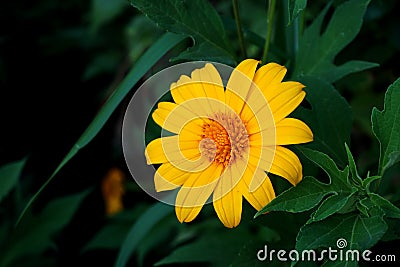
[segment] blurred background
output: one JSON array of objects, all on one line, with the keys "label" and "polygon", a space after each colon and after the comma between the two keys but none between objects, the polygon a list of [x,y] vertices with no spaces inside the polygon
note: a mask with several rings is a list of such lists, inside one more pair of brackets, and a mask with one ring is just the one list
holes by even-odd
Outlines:
[{"label": "blurred background", "polygon": [[[122,154],[121,139],[122,120],[126,106],[135,88],[117,109],[100,133],[66,165],[41,194],[22,223],[22,230],[11,230],[21,211],[31,196],[41,187],[86,128],[104,102],[143,53],[163,32],[124,0],[58,1],[47,0],[35,1],[17,1],[2,1],[0,11],[0,124],[0,166],[23,159],[27,159],[17,186],[0,201],[0,247],[7,248],[0,251],[9,257],[9,266],[68,266],[79,264],[110,266],[114,264],[119,248],[131,226],[155,201],[138,188],[129,174]],[[348,76],[336,83],[336,87],[352,106],[354,114],[354,125],[352,133],[352,148],[362,175],[377,165],[378,145],[371,132],[370,117],[372,106],[382,109],[385,89],[400,75],[400,35],[399,0],[372,0],[359,36],[336,58],[337,63],[358,59],[379,63],[380,67]],[[188,242],[208,227],[221,228],[210,207],[206,207],[201,220],[209,218],[204,224],[195,223],[195,228],[180,225],[172,213],[152,230],[153,235],[144,240],[129,262],[133,266],[140,263],[149,266],[164,257],[180,242]],[[266,1],[239,1],[243,26],[261,36],[265,35]],[[211,1],[225,22],[233,17],[231,1]],[[305,16],[306,23],[310,23],[327,1],[309,1]],[[172,51],[155,66],[144,78],[171,64],[169,58],[189,45],[189,41]],[[382,187],[389,192],[400,192],[399,166],[392,170],[392,180]],[[261,57],[261,48],[249,47],[250,55]],[[232,41],[236,42],[235,29],[227,30]],[[25,241],[9,247],[8,245],[18,238]],[[248,213],[245,217],[251,218],[254,211],[247,207]]]}]

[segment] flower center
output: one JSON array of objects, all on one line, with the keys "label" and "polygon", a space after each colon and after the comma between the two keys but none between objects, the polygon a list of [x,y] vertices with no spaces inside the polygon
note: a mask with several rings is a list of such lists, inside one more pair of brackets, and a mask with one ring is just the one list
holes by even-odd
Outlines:
[{"label": "flower center", "polygon": [[218,113],[203,124],[203,131],[201,135],[202,139],[200,145],[201,152],[211,161],[224,164],[226,166],[234,162],[238,158],[242,158],[248,149],[249,143],[247,132],[242,120],[235,114]]}]

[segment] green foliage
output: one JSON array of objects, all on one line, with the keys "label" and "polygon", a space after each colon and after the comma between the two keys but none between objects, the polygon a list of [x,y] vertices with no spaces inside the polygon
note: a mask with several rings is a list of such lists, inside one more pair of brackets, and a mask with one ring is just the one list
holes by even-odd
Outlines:
[{"label": "green foliage", "polygon": [[138,246],[140,241],[145,237],[155,224],[161,220],[170,213],[174,210],[169,206],[163,203],[156,203],[153,207],[149,209],[133,224],[120,248],[115,266],[126,266],[129,259]]},{"label": "green foliage", "polygon": [[145,14],[159,26],[169,31],[193,37],[194,46],[180,54],[176,59],[202,60],[207,61],[216,61],[228,64],[234,64],[235,60],[232,54],[232,49],[226,35],[221,19],[216,11],[208,1],[204,0],[180,1],[182,0],[159,0],[155,1],[141,0],[131,0],[132,5]]},{"label": "green foliage", "polygon": [[2,200],[18,182],[19,177],[22,170],[25,164],[25,159],[22,160],[10,163],[6,165],[0,167],[0,203]]},{"label": "green foliage", "polygon": [[8,241],[3,244],[1,248],[0,266],[6,266],[21,257],[28,257],[34,254],[39,254],[50,248],[53,244],[52,239],[54,234],[62,228],[69,222],[84,198],[89,191],[85,191],[81,193],[58,198],[50,202],[39,214],[35,215],[31,213],[27,214],[24,220],[12,233]]},{"label": "green foliage", "polygon": [[127,4],[125,0],[116,0],[112,1],[102,0],[94,0],[90,2],[92,3],[92,4],[91,15],[90,13],[91,22],[92,26],[91,26],[94,31],[97,31],[101,26],[110,21],[117,16],[123,11]]},{"label": "green foliage", "polygon": [[349,164],[350,174],[351,174],[349,177],[349,184],[352,184],[359,188],[363,185],[362,180],[358,173],[356,165],[352,154],[349,148],[345,142],[345,146],[347,154]]},{"label": "green foliage", "polygon": [[343,209],[347,203],[349,203],[350,199],[352,198],[353,194],[348,192],[333,192],[333,194],[326,198],[321,204],[315,211],[310,219],[310,221],[314,222],[322,220]]},{"label": "green foliage", "polygon": [[300,14],[306,7],[307,5],[307,0],[291,0],[288,2],[289,18],[289,24],[291,24]]},{"label": "green foliage", "polygon": [[[347,199],[353,192],[352,188],[347,182],[349,171],[347,166],[342,172],[338,169],[333,160],[329,158],[326,154],[306,148],[302,148],[300,151],[309,159],[322,168],[330,178],[330,184],[323,184],[313,177],[306,177],[295,187],[293,187],[283,193],[273,200],[256,214],[256,217],[266,212],[275,211],[302,212],[313,208],[320,203],[322,199],[328,195],[334,195],[336,201],[343,201],[343,199]],[[319,220],[321,216],[327,217],[340,210],[345,204],[325,207],[330,198],[327,198],[321,205],[321,210],[316,210],[316,215],[312,216],[311,220]]]},{"label": "green foliage", "polygon": [[305,225],[300,231],[297,238],[296,249],[300,251],[307,249],[314,249],[322,247],[335,247],[336,243],[339,238],[344,238],[348,244],[346,249],[356,249],[360,251],[370,248],[380,240],[387,228],[386,224],[381,215],[375,214],[368,217],[358,214],[337,214],[322,221]]},{"label": "green foliage", "polygon": [[[356,249],[360,251],[385,244],[381,241],[400,240],[400,188],[398,184],[400,153],[400,78],[395,77],[397,57],[400,23],[389,16],[383,28],[379,22],[395,10],[395,1],[348,0],[332,1],[326,5],[324,1],[291,0],[277,1],[276,10],[268,12],[274,16],[269,38],[265,38],[267,2],[255,0],[239,2],[239,19],[233,19],[232,1],[184,0],[119,0],[115,1],[93,0],[88,3],[62,5],[67,12],[79,6],[85,10],[83,25],[65,26],[63,20],[49,19],[42,15],[56,11],[54,2],[46,1],[31,10],[25,11],[11,1],[5,10],[14,5],[20,21],[30,18],[41,20],[38,29],[46,32],[51,26],[57,29],[57,36],[39,36],[31,42],[29,31],[21,42],[39,46],[52,43],[34,62],[46,55],[58,59],[56,51],[69,51],[68,42],[78,42],[83,54],[89,54],[74,83],[87,85],[91,99],[99,99],[100,110],[53,172],[53,164],[42,170],[35,165],[41,154],[28,164],[23,160],[0,166],[0,237],[0,266],[53,266],[71,255],[73,263],[78,258],[86,262],[97,259],[101,262],[105,255],[111,255],[110,263],[118,267],[130,265],[183,266],[191,264],[202,266],[265,266],[266,262],[257,261],[256,252],[266,244],[272,249],[322,250],[327,247],[335,248],[340,237],[348,242],[343,251]],[[306,100],[291,116],[301,119],[313,130],[314,142],[291,147],[302,161],[304,177],[300,183],[293,187],[271,178],[277,192],[283,192],[257,213],[244,202],[241,225],[234,229],[225,229],[218,221],[216,215],[205,207],[197,220],[188,224],[179,224],[173,213],[173,208],[161,203],[150,205],[139,187],[128,179],[124,199],[125,210],[100,222],[102,227],[91,235],[82,235],[86,228],[74,236],[72,245],[77,255],[61,246],[59,238],[77,212],[88,192],[52,198],[65,188],[94,185],[99,188],[98,173],[101,168],[99,151],[112,154],[113,160],[103,165],[125,164],[119,149],[114,147],[120,138],[115,129],[120,129],[120,120],[114,125],[113,136],[100,132],[113,115],[123,115],[117,109],[137,83],[153,71],[169,66],[171,61],[204,60],[236,65],[241,55],[236,26],[241,24],[249,58],[261,59],[263,47],[270,45],[268,57],[288,67],[288,78],[305,84]],[[6,53],[0,53],[0,74],[2,83],[15,68],[21,77],[21,65],[8,67]],[[47,196],[42,191],[67,164],[72,165],[66,174]],[[369,123],[370,110],[383,96],[383,89],[393,82],[386,91],[383,109],[372,108],[372,131]],[[98,87],[108,80],[114,88],[109,98],[103,102],[104,93]],[[322,266],[357,266],[357,262],[326,261]],[[50,177],[38,190],[36,173],[51,173]],[[29,208],[41,193],[46,206]],[[381,152],[378,156],[378,143],[370,143],[374,133],[379,142]],[[100,192],[92,205],[102,206]],[[267,262],[272,266],[286,266],[281,261]],[[87,168],[84,181],[76,174]],[[10,36],[2,36],[0,46],[8,42]],[[88,164],[89,153],[96,160],[94,165]],[[383,63],[380,69],[368,70],[379,65],[365,60]],[[94,211],[86,208],[84,216],[91,217]],[[311,262],[299,262],[297,266],[313,266]],[[123,29],[124,36],[114,35],[116,29]],[[72,161],[83,147],[85,152]],[[146,133],[146,140],[151,139],[153,133]],[[19,213],[26,200],[25,210]],[[82,98],[81,91],[74,98]],[[115,75],[114,80],[105,73]],[[41,87],[32,83],[32,88]]]},{"label": "green foliage", "polygon": [[400,219],[400,209],[394,205],[386,199],[377,194],[373,193],[369,193],[369,198],[364,201],[368,201],[368,206],[371,207],[375,206],[379,208],[384,214],[386,217],[391,218],[395,218]]},{"label": "green foliage", "polygon": [[338,238],[344,238],[349,243],[347,249],[365,250],[376,244],[383,236],[388,228],[385,218],[400,218],[400,209],[381,196],[369,191],[370,182],[379,178],[370,179],[365,183],[358,174],[353,157],[347,145],[345,145],[349,163],[343,171],[339,170],[332,159],[320,152],[305,148],[299,148],[302,154],[324,170],[330,178],[330,184],[323,184],[312,177],[306,177],[295,187],[289,189],[276,198],[255,215],[258,216],[266,212],[273,211],[302,212],[316,207],[309,220],[299,231],[296,241],[296,249],[300,251],[334,246]]},{"label": "green foliage", "polygon": [[280,197],[274,199],[265,207],[258,212],[257,211],[256,217],[264,213],[272,211],[302,212],[310,209],[316,206],[323,198],[323,197],[332,192],[327,185],[320,182],[312,177],[304,177],[303,181],[295,187],[291,188],[280,195]]},{"label": "green foliage", "polygon": [[314,141],[306,146],[313,149],[323,152],[333,158],[340,166],[345,167],[346,150],[342,144],[349,143],[352,124],[352,112],[350,107],[346,100],[337,91],[334,87],[322,79],[309,76],[301,79],[302,83],[306,86],[305,90],[307,94],[306,99],[311,105],[312,109],[299,108],[293,116],[301,119],[309,125],[313,132],[314,136]]},{"label": "green foliage", "polygon": [[145,209],[145,207],[138,205],[136,208],[123,211],[122,213],[117,214],[110,218],[108,223],[82,248],[82,253],[87,252],[91,250],[102,249],[118,249],[125,238],[127,232],[128,232],[132,225]]},{"label": "green foliage", "polygon": [[113,93],[107,100],[96,116],[83,133],[49,178],[43,186],[38,190],[25,207],[20,216],[16,224],[20,221],[27,210],[40,193],[55,176],[64,166],[69,161],[77,154],[79,150],[87,145],[97,135],[120,103],[132,88],[149,69],[165,54],[184,39],[184,37],[170,33],[166,33],[144,53],[142,57],[138,60],[133,68],[129,72]]},{"label": "green foliage", "polygon": [[381,175],[389,168],[400,161],[400,85],[400,79],[397,79],[388,89],[385,96],[385,101],[384,110],[380,111],[375,108],[373,109],[371,118],[372,122],[372,128],[376,137],[377,137],[380,143],[380,157],[378,174]]},{"label": "green foliage", "polygon": [[378,65],[373,63],[353,60],[338,66],[334,65],[334,60],[338,53],[353,40],[359,31],[363,21],[363,17],[367,6],[370,0],[351,0],[344,3],[336,9],[325,30],[321,35],[323,21],[329,8],[329,4],[305,31],[302,38],[297,55],[294,76],[300,78],[303,76],[310,75],[320,77],[329,82],[334,82],[351,73],[361,71]]},{"label": "green foliage", "polygon": [[[155,266],[162,266],[172,264],[187,263],[197,263],[208,264],[211,266],[229,266],[239,250],[243,247],[243,240],[247,238],[251,238],[251,235],[247,229],[239,228],[232,231],[223,231],[220,233],[209,232],[201,237],[195,242],[181,246],[175,250],[169,255],[156,263]],[[207,251],[207,253],[203,252]]]}]

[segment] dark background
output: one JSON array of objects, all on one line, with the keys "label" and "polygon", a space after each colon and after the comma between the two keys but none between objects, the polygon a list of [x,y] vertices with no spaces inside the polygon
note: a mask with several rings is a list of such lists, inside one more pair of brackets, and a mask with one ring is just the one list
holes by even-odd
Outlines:
[{"label": "dark background", "polygon": [[[22,178],[24,182],[23,195],[27,199],[40,188],[85,129],[105,101],[140,55],[162,33],[150,21],[143,17],[125,1],[111,7],[107,7],[107,1],[83,1],[77,0],[63,1],[43,0],[37,1],[3,1],[0,5],[0,124],[0,165],[29,156]],[[38,210],[51,199],[91,187],[95,188],[83,203],[71,222],[56,239],[59,246],[57,253],[51,250],[49,256],[55,257],[60,265],[69,266],[76,262],[109,266],[115,261],[116,251],[99,251],[81,254],[80,249],[101,227],[107,220],[104,216],[104,204],[100,190],[101,181],[110,168],[119,167],[130,178],[124,162],[120,144],[121,121],[126,105],[126,100],[119,107],[96,138],[73,158],[42,193],[33,208]],[[385,1],[373,0],[369,7],[362,30],[355,40],[336,59],[338,64],[352,58],[379,63],[380,67],[346,77],[337,83],[336,87],[351,104],[355,118],[352,140],[352,149],[362,173],[376,165],[377,142],[373,139],[370,127],[370,113],[373,106],[382,108],[384,91],[400,74],[400,34],[399,1]],[[133,207],[138,201],[149,204],[153,200],[143,193],[133,190],[124,195],[125,207]],[[310,1],[306,16],[307,23],[317,14],[326,1]],[[232,16],[228,1],[212,1],[222,15]],[[250,28],[258,26],[250,24],[251,14],[243,13],[245,25]]]}]

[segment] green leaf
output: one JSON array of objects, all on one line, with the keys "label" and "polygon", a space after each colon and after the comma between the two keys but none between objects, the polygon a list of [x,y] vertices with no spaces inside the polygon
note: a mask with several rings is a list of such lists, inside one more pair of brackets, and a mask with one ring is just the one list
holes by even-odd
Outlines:
[{"label": "green leaf", "polygon": [[367,203],[371,201],[367,198],[363,198],[356,203],[356,207],[358,211],[362,214],[367,217],[371,216],[370,215],[369,211],[370,205]]},{"label": "green leaf", "polygon": [[400,77],[388,88],[386,94],[385,93],[384,108],[382,112],[375,108],[373,109],[371,118],[373,131],[380,144],[380,152],[379,169],[378,174],[382,175],[385,171],[396,163],[400,161],[400,86]]},{"label": "green leaf", "polygon": [[357,187],[362,187],[363,182],[362,181],[361,177],[359,176],[355,162],[352,154],[349,148],[345,142],[345,146],[349,163],[350,174],[352,174],[349,177],[349,182]]},{"label": "green leaf", "polygon": [[30,255],[28,256],[24,256],[17,259],[10,265],[6,266],[9,267],[22,267],[20,266],[29,267],[52,267],[57,266],[57,261],[56,257],[50,257],[47,255]]},{"label": "green leaf", "polygon": [[[231,262],[227,265],[228,264],[222,265],[218,265],[222,267],[224,266],[239,266],[244,267],[248,266],[255,267],[266,267],[264,266],[272,267],[276,267],[283,266],[282,262],[276,261],[268,261],[268,264],[264,261],[259,260],[256,254],[260,249],[263,251],[265,244],[271,245],[270,241],[265,240],[260,242],[255,242],[254,238],[249,238],[251,239],[243,240],[244,244],[243,244],[241,249],[233,256]],[[274,245],[276,244],[274,241]],[[307,266],[310,267],[312,266]]]},{"label": "green leaf", "polygon": [[[260,49],[264,49],[265,42],[265,38],[261,36],[252,29],[247,28],[244,24],[242,27],[245,43],[249,44],[253,44]],[[283,51],[283,47],[282,47],[277,44],[271,43],[268,57],[270,62],[285,62],[287,59],[287,54]],[[260,17],[264,15],[264,10],[260,10],[258,6],[251,7],[247,6],[248,10],[240,10],[240,15],[244,23],[245,19],[242,15],[248,16],[247,21],[253,21],[254,13],[259,13]],[[231,33],[237,33],[236,22],[233,18],[226,17],[222,17],[223,22],[226,32]],[[258,28],[262,30],[264,26],[263,23],[258,22],[257,24],[260,24]],[[244,12],[248,12],[248,15],[245,15]],[[251,50],[254,48],[250,48]],[[243,8],[243,6],[240,7]]]},{"label": "green leaf", "polygon": [[256,213],[255,218],[264,213],[272,211],[286,211],[294,213],[301,212],[312,209],[314,207],[327,195],[333,193],[330,187],[326,184],[320,182],[313,177],[308,176],[303,178],[303,179],[300,183],[284,192],[274,199],[266,206]]},{"label": "green leaf", "polygon": [[[255,218],[266,212],[275,211],[286,211],[296,213],[312,209],[319,204],[324,197],[331,194],[336,194],[340,191],[341,193],[349,195],[353,193],[351,186],[347,182],[347,178],[349,174],[348,166],[341,172],[337,167],[333,160],[324,153],[306,148],[297,147],[297,149],[312,161],[323,169],[330,178],[330,184],[324,184],[312,177],[304,177],[302,181],[294,187],[292,187],[278,196],[262,209],[256,213]],[[341,207],[334,211],[335,212],[341,209],[347,202],[346,200]]]},{"label": "green leaf", "polygon": [[90,250],[99,249],[115,249],[119,248],[125,238],[126,234],[130,230],[130,225],[126,224],[120,224],[115,223],[113,224],[109,224],[102,228],[94,237],[94,238],[89,241],[82,250],[83,253]]},{"label": "green leaf", "polygon": [[[345,204],[337,213],[342,214],[344,214],[356,211],[357,209],[357,204],[360,200],[360,195],[356,192],[357,193],[352,193],[349,197],[346,203]],[[354,190],[354,188],[352,189]]]},{"label": "green leaf", "polygon": [[208,61],[219,62],[224,63],[230,65],[234,65],[235,63],[234,59],[228,54],[224,52],[222,52],[214,48],[212,44],[205,42],[200,42],[199,44],[195,46],[184,51],[177,56],[173,58],[172,57],[172,61],[183,60],[189,60]]},{"label": "green leaf", "polygon": [[317,76],[321,76],[323,77],[328,81],[333,83],[334,82],[348,75],[349,74],[354,73],[373,68],[378,67],[380,66],[378,65],[380,64],[371,62],[356,60],[351,60],[339,66],[337,66],[333,64],[331,65],[331,69],[326,69],[320,70],[320,74]]},{"label": "green leaf", "polygon": [[395,240],[400,239],[400,225],[398,219],[386,219],[386,223],[388,224],[388,229],[384,236],[383,236],[381,240],[384,241],[391,241]]},{"label": "green leaf", "polygon": [[[168,218],[165,218],[153,227],[151,231],[140,241],[140,244],[137,248],[137,258],[136,256],[138,267],[143,266],[146,256],[151,259],[152,257],[152,251],[157,251],[157,249],[163,248],[164,244],[171,243],[171,239],[176,238],[176,234],[178,231],[178,227],[183,226],[177,223],[175,214],[171,214]],[[174,239],[175,242],[178,239]]]},{"label": "green leaf", "polygon": [[400,162],[400,151],[394,151],[389,154],[389,160],[385,166],[384,167],[385,170],[390,167],[399,162]]},{"label": "green leaf", "polygon": [[362,185],[369,193],[369,188],[371,183],[377,180],[379,180],[383,177],[379,176],[370,176],[368,177],[363,180],[362,181]]},{"label": "green leaf", "polygon": [[153,226],[164,218],[169,214],[173,212],[173,208],[172,207],[160,202],[161,203],[157,203],[146,211],[135,223],[131,228],[124,241],[119,251],[116,262],[115,266],[118,267],[126,266],[132,254],[136,249],[142,239],[146,236]]},{"label": "green leaf", "polygon": [[352,112],[350,107],[346,100],[342,97],[334,87],[325,81],[314,77],[302,77],[301,82],[306,86],[305,90],[307,94],[305,99],[311,104],[312,110],[299,107],[293,114],[293,116],[302,120],[310,127],[314,135],[314,141],[304,146],[323,152],[328,155],[341,167],[348,165],[346,160],[347,156],[344,143],[350,143],[350,137],[352,125]]},{"label": "green leaf", "polygon": [[154,265],[157,266],[176,264],[183,263],[185,267],[190,263],[209,263],[205,266],[229,266],[232,260],[243,247],[243,241],[252,238],[252,236],[246,228],[236,228],[234,229],[224,229],[216,233],[206,233],[197,240],[191,243],[179,247],[167,256]]},{"label": "green leaf", "polygon": [[0,266],[5,266],[21,256],[41,253],[52,245],[51,236],[65,226],[70,220],[84,198],[87,195],[88,191],[84,191],[84,192],[77,194],[59,198],[52,201],[45,207],[39,215],[34,216],[31,214],[18,226],[12,234],[11,239],[6,243],[6,247],[2,249],[1,253],[3,254],[0,258]]},{"label": "green leaf", "polygon": [[193,37],[194,46],[177,57],[177,59],[203,60],[216,61],[229,64],[234,64],[235,60],[232,54],[232,49],[225,32],[220,16],[209,2],[205,0],[142,0],[131,0],[131,4],[142,12],[152,20],[159,26],[169,31]]},{"label": "green leaf", "polygon": [[384,198],[377,194],[373,193],[369,193],[368,195],[371,201],[377,206],[381,209],[382,209],[386,217],[400,219],[400,208],[399,208],[394,205],[388,200]]},{"label": "green leaf", "polygon": [[298,150],[306,157],[324,170],[329,177],[331,182],[332,189],[338,191],[347,191],[351,192],[349,183],[348,185],[349,168],[347,167],[342,171],[340,171],[333,160],[327,155],[319,151],[314,150],[303,147],[297,147],[297,151]]},{"label": "green leaf", "polygon": [[289,18],[289,26],[293,21],[293,20],[297,18],[302,11],[306,8],[307,4],[307,0],[291,0],[288,2]]},{"label": "green leaf", "polygon": [[345,2],[336,8],[325,30],[321,33],[322,23],[330,5],[328,5],[305,31],[301,40],[296,60],[296,64],[294,72],[294,77],[299,77],[309,75],[320,77],[331,83],[336,81],[348,74],[374,67],[379,65],[374,63],[359,61],[351,61],[339,66],[335,65],[334,61],[337,54],[353,40],[358,33],[363,22],[363,17],[370,0],[351,0]]},{"label": "green leaf", "polygon": [[120,103],[132,88],[140,79],[144,75],[150,70],[152,66],[156,63],[172,48],[185,39],[185,37],[171,33],[166,33],[161,37],[144,53],[142,57],[137,60],[136,63],[105,103],[96,116],[80,137],[49,178],[33,196],[22,211],[18,219],[16,225],[20,222],[25,213],[40,193],[55,176],[65,165],[70,160],[77,154],[79,150],[87,145],[100,131]]},{"label": "green leaf", "polygon": [[26,160],[26,159],[9,163],[0,167],[0,203],[2,200],[10,191],[17,183],[21,172],[25,164]]},{"label": "green leaf", "polygon": [[143,212],[148,205],[144,205],[138,204],[132,209],[128,209],[111,217],[107,224],[99,231],[96,234],[82,249],[82,253],[86,252],[90,250],[99,249],[118,249],[121,245],[124,240],[132,225]]},{"label": "green leaf", "polygon": [[110,21],[122,12],[124,7],[126,6],[126,4],[125,0],[115,0],[111,1],[107,0],[92,0],[91,3],[91,12],[90,16],[91,22],[91,26],[93,30],[96,30],[104,24]]},{"label": "green leaf", "polygon": [[326,248],[329,247],[335,249],[338,239],[342,238],[347,241],[346,249],[356,249],[360,251],[370,248],[377,243],[387,230],[387,225],[380,214],[375,214],[370,217],[365,217],[359,214],[336,214],[322,221],[309,224],[302,227],[297,236],[296,249],[299,251],[319,248],[322,247]]},{"label": "green leaf", "polygon": [[[203,239],[197,242],[186,245],[174,250],[171,254],[156,263],[155,266],[160,266],[169,264],[184,263],[211,263],[217,261],[219,257],[221,257],[220,253],[220,249],[217,248],[220,237],[211,237],[210,240]],[[232,241],[235,239],[231,239],[228,241]]]},{"label": "green leaf", "polygon": [[309,222],[307,223],[313,222],[320,221],[328,217],[341,210],[348,202],[349,201],[352,194],[346,193],[337,193],[339,194],[334,194],[325,199],[313,214]]}]

